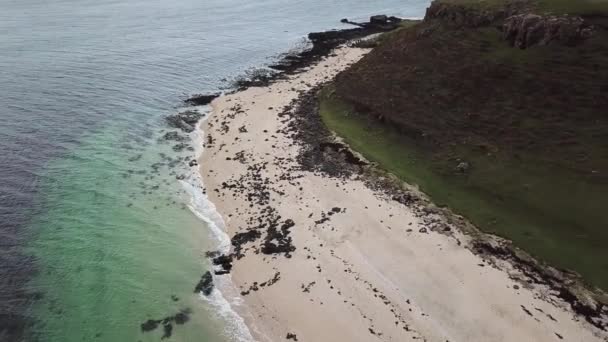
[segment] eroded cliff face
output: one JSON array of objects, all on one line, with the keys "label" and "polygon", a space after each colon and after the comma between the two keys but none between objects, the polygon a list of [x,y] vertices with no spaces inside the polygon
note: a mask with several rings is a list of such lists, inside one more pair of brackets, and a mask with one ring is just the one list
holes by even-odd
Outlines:
[{"label": "eroded cliff face", "polygon": [[520,14],[507,17],[502,25],[503,38],[509,42],[512,46],[524,49],[536,45],[547,45],[553,43],[558,43],[568,45],[575,45],[589,38],[593,35],[593,26],[589,25],[583,18],[576,16],[572,17],[566,16],[544,16],[533,14]]},{"label": "eroded cliff face", "polygon": [[467,4],[439,1],[433,1],[427,10],[424,21],[429,22],[435,21],[450,26],[464,28],[474,28],[488,26],[495,26],[502,30],[502,37],[515,47],[524,49],[537,45],[545,45],[557,43],[567,45],[575,45],[587,39],[593,35],[593,26],[588,23],[580,16],[570,16],[540,15],[534,13],[534,7],[527,1],[514,1],[497,8],[467,5]]}]

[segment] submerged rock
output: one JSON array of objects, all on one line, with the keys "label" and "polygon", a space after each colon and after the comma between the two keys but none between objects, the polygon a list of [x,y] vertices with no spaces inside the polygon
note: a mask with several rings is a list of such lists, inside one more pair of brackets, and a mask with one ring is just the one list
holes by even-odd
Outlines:
[{"label": "submerged rock", "polygon": [[201,279],[195,287],[194,292],[197,293],[201,292],[206,296],[210,295],[213,290],[214,287],[212,274],[208,271],[201,277]]},{"label": "submerged rock", "polygon": [[167,141],[177,141],[181,142],[189,140],[189,138],[185,136],[181,135],[177,132],[176,131],[172,131],[164,134],[161,139]]},{"label": "submerged rock", "polygon": [[161,339],[166,339],[171,337],[173,329],[173,323],[178,325],[182,325],[189,321],[189,317],[191,310],[187,308],[177,313],[177,314],[160,319],[154,320],[155,319],[150,319],[140,325],[142,332],[149,332],[154,330],[158,328],[162,323],[163,329],[163,334]]},{"label": "submerged rock", "polygon": [[151,331],[156,329],[160,323],[162,321],[160,320],[154,320],[150,319],[140,325],[142,331],[145,332]]},{"label": "submerged rock", "polygon": [[190,110],[186,110],[186,111],[178,113],[174,115],[167,116],[166,119],[167,123],[172,127],[177,128],[187,133],[194,132],[194,127],[198,121],[202,118],[203,115],[197,111]]}]

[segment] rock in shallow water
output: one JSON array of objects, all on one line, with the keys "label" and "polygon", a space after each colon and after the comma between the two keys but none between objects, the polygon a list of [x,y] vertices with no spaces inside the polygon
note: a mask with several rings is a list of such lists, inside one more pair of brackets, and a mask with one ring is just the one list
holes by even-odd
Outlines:
[{"label": "rock in shallow water", "polygon": [[194,289],[194,292],[197,293],[201,292],[206,296],[210,295],[213,290],[214,287],[212,274],[208,271],[201,277],[201,279]]},{"label": "rock in shallow water", "polygon": [[194,105],[205,105],[209,104],[212,100],[220,96],[222,94],[216,93],[212,94],[198,94],[191,97],[184,101],[186,102],[186,103]]},{"label": "rock in shallow water", "polygon": [[194,127],[198,121],[202,118],[202,114],[196,111],[190,110],[186,110],[186,111],[178,113],[174,115],[167,116],[166,119],[167,123],[172,127],[177,128],[187,133],[194,131]]}]

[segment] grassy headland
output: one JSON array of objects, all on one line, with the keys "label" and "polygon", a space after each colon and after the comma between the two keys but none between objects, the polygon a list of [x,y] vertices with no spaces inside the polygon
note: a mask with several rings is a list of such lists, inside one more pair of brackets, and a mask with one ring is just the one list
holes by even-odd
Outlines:
[{"label": "grassy headland", "polygon": [[[337,77],[336,81],[321,94],[321,115],[327,125],[363,155],[408,182],[417,184],[437,203],[465,216],[481,229],[510,239],[519,247],[554,266],[575,271],[592,284],[608,290],[608,94],[608,0],[571,1],[553,0],[525,1],[473,0],[442,0],[433,4],[422,24],[411,25],[385,36],[371,53]],[[504,37],[503,26],[507,17],[521,13],[581,16],[585,28],[591,27],[591,35],[560,41],[563,35],[550,41],[521,49]]]}]

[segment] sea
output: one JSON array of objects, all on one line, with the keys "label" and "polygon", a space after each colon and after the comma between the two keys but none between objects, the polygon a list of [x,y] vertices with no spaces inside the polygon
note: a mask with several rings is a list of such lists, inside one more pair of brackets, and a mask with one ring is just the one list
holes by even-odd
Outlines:
[{"label": "sea", "polygon": [[253,341],[252,333],[239,313],[246,311],[237,291],[219,291],[231,288],[227,275],[209,297],[194,292],[194,287],[210,266],[204,252],[230,247],[221,218],[204,194],[197,170],[188,163],[202,152],[200,132],[190,133],[183,145],[162,138],[171,129],[164,118],[187,108],[207,114],[208,107],[186,108],[183,100],[196,93],[212,93],[229,89],[232,81],[253,69],[274,63],[283,53],[305,48],[307,32],[350,27],[339,19],[364,20],[377,13],[410,18],[422,18],[429,0],[0,0],[0,341],[37,341],[60,342],[83,341]]}]

